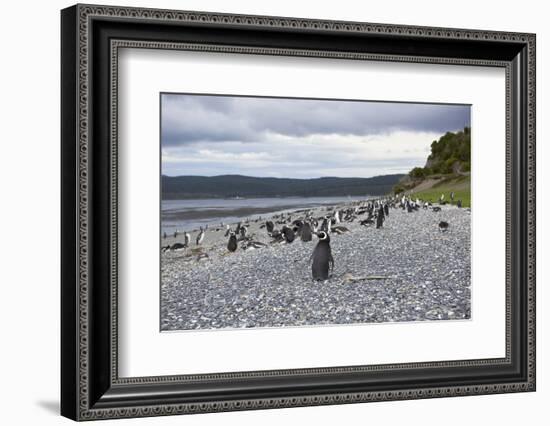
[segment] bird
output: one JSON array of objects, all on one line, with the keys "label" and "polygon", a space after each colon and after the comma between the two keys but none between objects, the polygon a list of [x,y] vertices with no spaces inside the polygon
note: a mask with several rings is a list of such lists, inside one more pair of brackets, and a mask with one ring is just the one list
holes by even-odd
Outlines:
[{"label": "bird", "polygon": [[201,225],[200,230],[200,231],[196,238],[196,245],[200,245],[203,242],[205,234],[205,230],[204,230]]},{"label": "bird", "polygon": [[273,239],[271,242],[272,244],[276,243],[280,243],[286,240],[282,232],[278,230],[275,229],[273,232],[267,235]]},{"label": "bird", "polygon": [[285,239],[287,243],[291,243],[294,241],[295,237],[295,232],[290,228],[284,225],[281,231],[281,232],[284,236]]},{"label": "bird", "polygon": [[458,208],[462,208],[462,201],[460,198],[457,202],[457,206]]},{"label": "bird", "polygon": [[269,234],[273,233],[274,229],[274,223],[271,221],[266,221],[265,226],[268,234]]},{"label": "bird", "polygon": [[447,231],[449,227],[449,223],[444,221],[440,221],[439,224],[439,229],[442,233],[443,232]]},{"label": "bird", "polygon": [[237,247],[237,238],[234,232],[231,232],[230,235],[227,247],[230,252],[232,252],[236,251]]},{"label": "bird", "polygon": [[190,234],[188,232],[184,232],[184,243],[185,247],[188,247],[190,242]]},{"label": "bird", "polygon": [[349,232],[349,230],[347,227],[343,226],[333,226],[331,229],[333,233],[340,235],[344,233]]},{"label": "bird", "polygon": [[185,249],[187,247],[184,244],[177,242],[170,247],[171,252],[172,251],[177,251]]},{"label": "bird", "polygon": [[381,206],[378,212],[376,223],[376,227],[377,229],[382,228],[384,220],[384,210]]},{"label": "bird", "polygon": [[163,239],[166,239],[167,238],[167,234],[165,231],[163,234]]},{"label": "bird", "polygon": [[300,235],[301,241],[306,242],[312,241],[312,230],[310,225],[308,222],[304,222],[300,229]]},{"label": "bird", "polygon": [[331,250],[330,243],[330,238],[328,233],[324,231],[321,231],[317,233],[319,240],[312,254],[312,276],[315,281],[323,281],[329,278],[329,270],[333,270],[334,266],[334,261]]}]

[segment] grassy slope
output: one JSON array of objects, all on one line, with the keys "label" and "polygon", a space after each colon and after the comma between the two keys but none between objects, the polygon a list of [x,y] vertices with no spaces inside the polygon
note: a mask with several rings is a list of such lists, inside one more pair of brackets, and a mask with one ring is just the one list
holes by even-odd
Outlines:
[{"label": "grassy slope", "polygon": [[429,188],[422,188],[417,192],[414,188],[406,192],[425,201],[438,202],[442,192],[445,196],[445,201],[450,202],[450,192],[455,192],[454,203],[458,200],[462,200],[463,207],[471,207],[470,176],[451,176],[443,178],[437,181]]}]

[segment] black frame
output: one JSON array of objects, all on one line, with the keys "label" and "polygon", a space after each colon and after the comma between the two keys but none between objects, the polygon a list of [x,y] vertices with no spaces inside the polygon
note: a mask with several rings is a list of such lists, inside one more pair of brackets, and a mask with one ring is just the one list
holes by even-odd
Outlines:
[{"label": "black frame", "polygon": [[[75,420],[82,420],[343,403],[526,391],[535,391],[535,35],[527,34],[254,16],[249,16],[86,5],[76,5],[61,12],[62,87],[61,146],[62,177],[61,388],[61,414]],[[342,58],[494,66],[505,67],[507,72],[507,304],[507,357],[496,359],[369,366],[351,366],[316,369],[120,379],[117,372],[116,281],[116,196],[117,192],[116,145],[116,57],[118,47],[141,47],[165,49],[192,48],[198,50],[219,49],[233,52]]]}]

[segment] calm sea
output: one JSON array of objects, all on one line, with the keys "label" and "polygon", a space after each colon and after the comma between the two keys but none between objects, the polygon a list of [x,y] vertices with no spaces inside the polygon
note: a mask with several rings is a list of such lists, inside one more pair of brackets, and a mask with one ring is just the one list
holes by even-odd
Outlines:
[{"label": "calm sea", "polygon": [[182,231],[193,231],[206,226],[213,227],[220,226],[222,222],[231,224],[247,218],[253,219],[270,216],[277,213],[305,208],[310,208],[325,205],[329,205],[369,198],[365,197],[299,197],[277,198],[229,199],[199,199],[177,200],[163,200],[161,204],[161,222],[162,232],[173,233],[175,229]]}]

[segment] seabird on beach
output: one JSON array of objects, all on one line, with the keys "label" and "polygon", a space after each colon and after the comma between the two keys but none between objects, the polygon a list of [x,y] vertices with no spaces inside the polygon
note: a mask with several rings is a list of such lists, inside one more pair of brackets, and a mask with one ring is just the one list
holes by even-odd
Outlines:
[{"label": "seabird on beach", "polygon": [[330,238],[327,232],[321,231],[317,234],[319,240],[312,254],[312,276],[315,281],[322,281],[328,279],[329,275],[329,270],[333,270],[334,266],[334,260],[332,256],[330,244]]},{"label": "seabird on beach", "polygon": [[286,240],[284,236],[280,231],[275,229],[272,233],[268,233],[268,237],[269,236],[273,239],[272,242],[273,243],[280,243]]},{"label": "seabird on beach", "polygon": [[269,234],[273,233],[274,229],[274,223],[271,221],[266,221],[265,226],[268,234]]},{"label": "seabird on beach", "polygon": [[444,221],[440,221],[439,225],[439,229],[442,233],[443,232],[447,231],[449,227],[449,223]]},{"label": "seabird on beach", "polygon": [[380,207],[380,208],[378,211],[376,223],[376,227],[377,229],[382,228],[384,220],[384,212],[383,207]]},{"label": "seabird on beach", "polygon": [[300,229],[300,237],[303,242],[307,242],[312,241],[312,230],[310,225],[308,222],[304,222]]},{"label": "seabird on beach", "polygon": [[290,228],[284,225],[281,231],[287,243],[291,243],[293,242],[295,238],[295,234],[293,230]]},{"label": "seabird on beach", "polygon": [[188,232],[184,232],[184,243],[185,247],[188,247],[190,242],[190,234]]},{"label": "seabird on beach", "polygon": [[205,236],[205,230],[204,230],[201,225],[200,230],[200,231],[196,238],[196,245],[200,245],[203,241]]},{"label": "seabird on beach", "polygon": [[337,234],[340,235],[344,233],[349,232],[349,230],[347,227],[343,226],[336,226],[332,227],[332,232]]},{"label": "seabird on beach", "polygon": [[177,242],[170,247],[171,252],[172,251],[177,251],[185,249],[187,247],[184,244]]},{"label": "seabird on beach", "polygon": [[237,238],[234,232],[231,232],[230,235],[227,247],[230,252],[232,252],[236,251],[237,247]]}]

